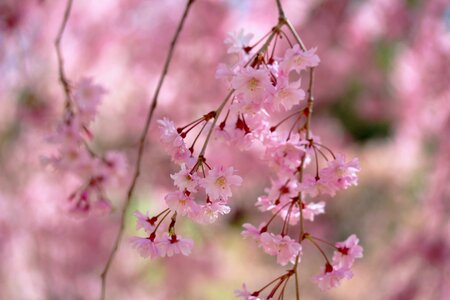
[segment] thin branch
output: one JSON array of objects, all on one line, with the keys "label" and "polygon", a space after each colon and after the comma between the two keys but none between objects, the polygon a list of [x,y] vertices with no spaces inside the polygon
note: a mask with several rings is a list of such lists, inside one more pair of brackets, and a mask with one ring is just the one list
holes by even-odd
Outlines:
[{"label": "thin branch", "polygon": [[58,63],[59,81],[61,82],[65,96],[65,105],[69,112],[71,111],[71,100],[70,87],[64,68],[64,60],[62,55],[61,46],[61,42],[70,14],[73,2],[73,0],[68,0],[65,9],[62,22],[55,39],[54,43],[56,50]]},{"label": "thin branch", "polygon": [[300,47],[303,51],[306,51],[306,47],[304,43],[303,42],[292,24],[289,19],[285,18],[284,20],[286,25],[287,25],[289,29],[293,35]]},{"label": "thin branch", "polygon": [[285,14],[280,0],[276,0],[276,2],[278,10],[279,19],[285,19]]},{"label": "thin branch", "polygon": [[147,116],[144,128],[141,135],[139,142],[137,160],[136,158],[135,171],[131,183],[129,187],[126,200],[120,212],[121,216],[119,231],[114,242],[113,247],[101,276],[101,300],[105,299],[106,278],[119,246],[120,241],[122,237],[125,225],[125,213],[130,203],[141,169],[141,163],[143,155],[146,138],[153,115],[157,105],[158,97],[169,68],[177,41],[194,0],[188,0],[182,16],[176,29],[175,34],[171,42],[161,75],[154,94],[152,100]]}]

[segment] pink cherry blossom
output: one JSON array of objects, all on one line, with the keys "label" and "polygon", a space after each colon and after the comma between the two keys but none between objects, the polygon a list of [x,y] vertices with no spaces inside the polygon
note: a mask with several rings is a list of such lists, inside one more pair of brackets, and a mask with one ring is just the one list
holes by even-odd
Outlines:
[{"label": "pink cherry blossom", "polygon": [[261,223],[258,228],[249,223],[246,223],[242,225],[244,228],[244,229],[241,233],[241,235],[245,238],[249,237],[255,240],[259,240],[261,235],[261,229],[266,225],[265,223]]},{"label": "pink cherry blossom", "polygon": [[74,88],[73,92],[73,96],[74,102],[77,107],[79,116],[83,123],[87,123],[91,122],[94,118],[97,112],[97,108],[101,101],[102,96],[106,93],[106,90],[101,86],[93,83],[93,78],[83,78],[77,82]]},{"label": "pink cherry blossom", "polygon": [[315,197],[322,194],[327,194],[333,197],[336,195],[336,187],[332,182],[327,174],[322,174],[323,176],[316,178],[309,174],[305,174],[303,180],[303,181],[300,185],[300,189],[304,192],[312,197]]},{"label": "pink cherry blossom", "polygon": [[267,232],[261,233],[260,241],[261,245],[266,253],[273,256],[277,256],[277,261],[280,265],[284,266],[290,262],[293,263],[297,255],[301,253],[302,247],[299,243],[292,239],[288,236],[275,235]]},{"label": "pink cherry blossom", "polygon": [[267,70],[263,69],[254,69],[250,67],[241,69],[231,82],[232,86],[238,94],[241,93],[244,95],[245,99],[252,101],[262,102],[263,98],[269,93],[273,91],[273,87]]},{"label": "pink cherry blossom", "polygon": [[174,122],[166,118],[162,119],[157,121],[157,122],[159,126],[160,133],[160,137],[161,143],[162,141],[164,145],[168,145],[171,147],[179,147],[182,143],[183,145],[183,141],[176,128]]},{"label": "pink cherry blossom", "polygon": [[305,99],[305,91],[295,86],[290,85],[277,89],[273,99],[273,104],[275,111],[279,111],[283,108],[287,111],[291,109],[301,101]]},{"label": "pink cherry blossom", "polygon": [[330,161],[327,168],[322,169],[321,175],[328,176],[333,185],[340,189],[345,189],[353,185],[357,185],[358,181],[357,172],[361,171],[360,170],[358,158],[355,158],[349,162],[345,162],[345,156],[341,154],[337,154],[335,160]]},{"label": "pink cherry blossom", "polygon": [[230,207],[226,205],[224,201],[216,201],[214,202],[209,202],[204,205],[201,205],[198,210],[194,218],[197,222],[202,223],[213,223],[218,219],[219,215],[223,215],[227,214],[231,211]]},{"label": "pink cherry blossom", "polygon": [[353,265],[355,258],[363,258],[363,249],[359,244],[358,246],[359,240],[355,234],[350,235],[345,241],[336,243],[337,251],[334,252],[333,259],[333,265],[335,265],[339,268],[349,268]]},{"label": "pink cherry blossom", "polygon": [[221,63],[219,64],[218,64],[215,75],[217,79],[224,79],[228,81],[231,81],[235,74],[235,68],[226,64],[222,63]]},{"label": "pink cherry blossom", "polygon": [[281,210],[278,215],[283,221],[287,220],[287,223],[291,225],[295,225],[299,222],[300,218],[300,211],[297,205],[292,204],[287,206],[282,209]]},{"label": "pink cherry blossom", "polygon": [[347,268],[337,268],[328,264],[323,268],[322,273],[318,275],[314,276],[313,281],[318,285],[321,290],[327,290],[332,288],[337,287],[342,279],[350,279],[353,277],[353,273]]},{"label": "pink cherry blossom", "polygon": [[324,210],[325,206],[325,202],[323,201],[321,201],[317,203],[312,202],[305,204],[303,210],[303,218],[307,220],[314,221],[315,216],[322,214],[326,211]]},{"label": "pink cherry blossom", "polygon": [[247,289],[247,287],[245,283],[242,286],[242,290],[235,290],[235,296],[237,297],[241,297],[245,299],[243,300],[260,300],[262,299],[257,296],[254,296],[254,295],[259,293],[255,292],[257,293],[250,293]]},{"label": "pink cherry blossom", "polygon": [[193,201],[189,194],[181,191],[175,191],[177,192],[172,192],[168,194],[164,198],[168,207],[179,214],[183,216],[196,214],[199,208],[197,203]]},{"label": "pink cherry blossom", "polygon": [[131,236],[130,241],[133,247],[136,248],[142,257],[151,259],[164,256],[162,250],[160,242],[156,239],[153,238],[153,241],[150,237],[148,238],[136,237],[132,237]]},{"label": "pink cherry blossom", "polygon": [[297,180],[293,179],[289,179],[287,180],[283,178],[281,180],[280,178],[276,180],[271,180],[272,185],[271,185],[270,189],[264,189],[267,194],[267,200],[271,202],[271,206],[267,207],[267,210],[271,209],[274,213],[276,211],[289,202],[293,200],[292,199],[297,197],[300,191],[299,186]]},{"label": "pink cherry blossom", "polygon": [[302,140],[300,134],[291,134],[290,138],[287,140],[288,134],[284,132],[280,134],[273,134],[268,137],[265,141],[266,148],[265,157],[268,160],[276,166],[282,169],[280,173],[283,174],[289,174],[288,176],[298,168],[304,155],[306,154],[305,149],[305,141]]},{"label": "pink cherry blossom", "polygon": [[181,237],[174,234],[170,236],[166,234],[159,239],[159,245],[160,253],[161,257],[168,256],[166,257],[171,257],[176,254],[182,254],[187,257],[192,251],[193,245],[193,241],[190,239],[185,239]]},{"label": "pink cherry blossom", "polygon": [[153,232],[155,228],[155,224],[153,223],[157,220],[152,220],[149,216],[148,211],[145,215],[143,214],[139,211],[135,211],[134,214],[137,220],[136,221],[136,230],[143,229],[148,233],[149,233]]},{"label": "pink cherry blossom", "polygon": [[226,200],[227,198],[232,196],[231,187],[234,186],[240,186],[242,182],[242,178],[238,175],[234,175],[234,168],[232,167],[225,168],[222,166],[218,167],[214,167],[209,171],[207,176],[201,180],[200,184],[203,186],[207,194],[214,200],[218,199],[222,199]]},{"label": "pink cherry blossom", "polygon": [[229,46],[227,53],[232,54],[241,54],[244,50],[245,47],[248,47],[250,42],[254,35],[251,33],[245,33],[243,28],[238,31],[229,33],[227,38],[225,40],[225,44]]},{"label": "pink cherry blossom", "polygon": [[276,90],[274,94],[271,102],[271,106],[273,109],[273,111],[279,111],[283,109],[287,111],[291,109],[305,99],[306,93],[301,87],[301,77],[297,80],[291,80],[288,74],[284,74],[284,70],[276,70],[275,73],[278,73],[277,83],[275,87]]},{"label": "pink cherry blossom", "polygon": [[161,119],[163,120],[158,120],[159,127],[160,133],[160,139],[162,143],[166,150],[172,158],[173,161],[180,164],[184,163],[189,166],[192,165],[192,155],[186,146],[184,140],[177,131],[173,122],[166,118]]},{"label": "pink cherry blossom", "polygon": [[313,48],[306,51],[305,52],[300,49],[299,45],[295,45],[291,48],[286,50],[285,56],[283,61],[280,66],[283,69],[288,71],[291,70],[295,70],[299,72],[309,67],[315,67],[319,64],[320,60],[316,54],[317,48]]},{"label": "pink cherry blossom", "polygon": [[82,131],[82,125],[77,117],[73,117],[63,122],[57,126],[56,131],[47,138],[47,142],[58,144],[63,147],[67,147],[69,148],[73,147],[78,146],[83,142],[83,138],[81,133]]},{"label": "pink cherry blossom", "polygon": [[181,170],[178,172],[169,176],[174,180],[174,185],[180,189],[182,191],[186,190],[190,192],[197,192],[197,187],[199,183],[199,179],[196,173],[190,174],[190,170],[186,169],[186,165],[182,163],[181,167]]}]

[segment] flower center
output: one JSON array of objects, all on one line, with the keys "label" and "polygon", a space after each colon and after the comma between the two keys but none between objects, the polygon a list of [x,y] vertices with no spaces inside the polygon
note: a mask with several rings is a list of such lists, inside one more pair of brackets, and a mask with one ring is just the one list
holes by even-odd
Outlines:
[{"label": "flower center", "polygon": [[294,60],[296,64],[300,65],[302,64],[304,60],[302,56],[299,55],[298,54]]},{"label": "flower center", "polygon": [[221,176],[217,178],[215,184],[220,187],[223,188],[226,184],[226,178],[223,176]]},{"label": "flower center", "polygon": [[290,93],[289,92],[285,90],[281,90],[278,94],[280,98],[286,98],[288,97]]},{"label": "flower center", "polygon": [[259,87],[259,80],[258,80],[255,78],[251,78],[248,82],[248,88],[252,91],[253,91]]}]

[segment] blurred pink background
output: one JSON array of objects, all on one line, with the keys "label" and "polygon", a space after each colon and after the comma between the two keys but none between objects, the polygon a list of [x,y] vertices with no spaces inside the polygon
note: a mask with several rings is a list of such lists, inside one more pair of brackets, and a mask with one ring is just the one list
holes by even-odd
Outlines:
[{"label": "blurred pink background", "polygon": [[[359,235],[366,256],[355,264],[355,277],[330,292],[320,292],[310,278],[317,273],[319,257],[307,247],[301,271],[302,299],[445,300],[450,298],[450,110],[450,3],[445,0],[305,0],[284,0],[285,10],[309,48],[316,46],[321,60],[316,79],[316,106],[312,123],[315,133],[335,149],[360,158],[362,169],[359,186],[340,193],[338,197],[328,202],[326,214],[319,217],[313,229],[332,240],[339,240],[354,232]],[[62,117],[64,98],[58,78],[54,40],[61,22],[65,1],[26,0],[0,0],[0,210],[0,299],[97,299],[100,291],[100,275],[118,228],[118,211],[106,216],[91,215],[85,221],[67,214],[65,204],[76,179],[51,172],[40,163],[42,157],[56,150],[44,140]],[[119,0],[99,1],[75,0],[62,45],[68,77],[73,81],[89,75],[109,90],[93,127],[93,148],[100,153],[110,149],[123,150],[134,164],[138,137],[174,30],[185,4],[183,0]],[[152,261],[141,259],[124,238],[108,279],[107,299],[169,299],[173,300],[234,299],[233,291],[244,282],[253,287],[266,283],[280,268],[253,245],[240,237],[241,225],[246,222],[258,223],[263,216],[254,209],[254,202],[269,181],[268,168],[253,155],[228,149],[222,160],[237,167],[245,182],[235,193],[231,213],[214,225],[200,226],[186,221],[181,229],[196,242],[192,256]],[[276,1],[196,0],[176,48],[173,64],[161,93],[156,118],[167,116],[181,125],[215,108],[226,93],[226,85],[214,79],[217,64],[225,57],[226,49],[223,42],[228,32],[244,28],[258,36],[265,34],[277,21]],[[137,191],[127,214],[126,238],[135,233],[132,212],[137,209],[155,211],[163,205],[163,197],[172,184],[169,175],[177,168],[159,145],[156,128],[153,121]],[[107,192],[116,208],[123,204],[128,181]]]}]

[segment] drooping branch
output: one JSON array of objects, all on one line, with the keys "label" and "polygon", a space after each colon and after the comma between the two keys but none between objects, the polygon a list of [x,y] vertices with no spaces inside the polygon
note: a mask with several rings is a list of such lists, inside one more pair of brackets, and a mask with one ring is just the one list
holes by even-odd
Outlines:
[{"label": "drooping branch", "polygon": [[120,212],[120,227],[113,245],[113,247],[101,276],[101,300],[105,299],[106,285],[106,279],[109,271],[119,246],[123,233],[125,225],[125,213],[131,201],[134,191],[141,169],[141,163],[143,156],[145,146],[146,138],[154,112],[157,106],[159,94],[164,82],[166,76],[168,72],[178,38],[183,28],[184,24],[194,0],[188,0],[181,18],[178,24],[174,35],[171,41],[167,56],[157,85],[148,111],[144,127],[140,137],[136,162],[135,165],[135,170],[128,190],[126,199]]},{"label": "drooping branch", "polygon": [[65,73],[64,65],[64,61],[61,48],[61,43],[62,39],[71,11],[73,0],[68,0],[65,9],[62,22],[55,39],[54,44],[56,49],[58,64],[59,80],[63,88],[65,96],[65,106],[67,110],[71,111],[71,94],[69,82]]}]

